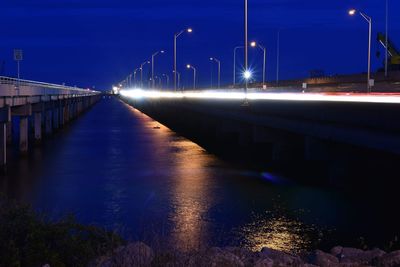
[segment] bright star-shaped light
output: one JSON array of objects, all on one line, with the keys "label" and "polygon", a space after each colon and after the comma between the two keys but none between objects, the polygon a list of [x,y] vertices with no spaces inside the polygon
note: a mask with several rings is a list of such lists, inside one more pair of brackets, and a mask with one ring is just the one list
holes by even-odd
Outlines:
[{"label": "bright star-shaped light", "polygon": [[247,80],[249,80],[252,76],[252,75],[251,71],[247,70],[245,72],[244,70],[243,77]]}]

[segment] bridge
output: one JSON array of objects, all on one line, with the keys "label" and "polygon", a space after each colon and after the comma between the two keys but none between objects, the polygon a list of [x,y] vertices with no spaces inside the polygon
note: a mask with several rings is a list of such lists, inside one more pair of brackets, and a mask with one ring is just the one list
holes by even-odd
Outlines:
[{"label": "bridge", "polygon": [[[48,83],[18,79],[0,76],[0,165],[6,165],[7,161],[7,144],[10,144],[12,140],[12,117],[19,117],[19,152],[24,153],[28,152],[30,134],[29,130],[33,127],[33,138],[35,143],[41,143],[43,129],[46,135],[51,135],[53,131],[62,127],[71,120],[75,118],[95,103],[100,99],[100,92],[93,90]],[[32,127],[29,127],[30,123]]]},{"label": "bridge", "polygon": [[211,144],[228,149],[240,151],[247,149],[269,155],[271,159],[284,160],[359,160],[367,157],[378,158],[382,156],[398,157],[400,153],[400,94],[340,94],[268,93],[252,90],[246,95],[240,91],[225,90],[219,91],[168,92],[139,90],[123,90],[120,95],[124,101],[155,119],[179,132],[185,133],[204,144]]}]

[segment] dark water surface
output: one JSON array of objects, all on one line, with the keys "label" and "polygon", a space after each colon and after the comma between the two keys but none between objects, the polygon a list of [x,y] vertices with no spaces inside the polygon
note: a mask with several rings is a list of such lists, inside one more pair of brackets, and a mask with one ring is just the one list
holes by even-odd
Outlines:
[{"label": "dark water surface", "polygon": [[358,246],[363,242],[375,246],[384,246],[397,235],[399,222],[396,193],[383,192],[372,195],[361,190],[341,190],[318,186],[307,186],[297,182],[282,182],[283,178],[266,170],[260,171],[223,161],[194,143],[176,134],[164,126],[115,98],[106,98],[69,126],[44,142],[43,146],[32,149],[29,156],[18,160],[9,166],[8,175],[1,180],[1,190],[10,197],[23,200],[56,218],[72,211],[81,223],[92,223],[112,229],[118,229],[126,238],[141,239],[154,245],[173,247],[184,250],[213,245],[243,245],[255,250],[265,246],[295,252],[319,247],[327,249],[336,244]]}]

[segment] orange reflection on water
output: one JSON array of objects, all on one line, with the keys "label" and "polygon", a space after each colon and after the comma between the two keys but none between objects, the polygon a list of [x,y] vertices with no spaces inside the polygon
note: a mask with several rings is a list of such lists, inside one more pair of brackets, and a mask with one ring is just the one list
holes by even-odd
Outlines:
[{"label": "orange reflection on water", "polygon": [[[168,219],[172,224],[171,241],[174,247],[184,251],[189,251],[198,249],[207,243],[209,232],[209,221],[207,218],[209,209],[213,206],[215,200],[211,191],[214,184],[210,176],[209,167],[211,163],[216,161],[215,157],[209,154],[202,148],[198,145],[184,138],[177,135],[167,127],[151,119],[142,113],[141,118],[146,130],[151,136],[152,141],[154,142],[158,150],[153,152],[160,155],[158,160],[167,160],[173,169],[172,172],[176,175],[172,180],[170,195],[172,208]],[[169,159],[163,159],[162,155],[170,155]],[[169,149],[168,153],[164,152]]]},{"label": "orange reflection on water", "polygon": [[173,204],[173,210],[171,214],[171,220],[175,226],[172,235],[175,244],[179,244],[180,250],[190,250],[197,249],[207,242],[208,227],[207,214],[214,201],[210,190],[212,186],[212,179],[208,179],[207,167],[211,156],[206,154],[202,148],[195,144],[185,139],[178,139],[173,145],[177,147],[176,160],[177,160],[176,169],[177,176],[174,180],[175,184],[172,188],[171,196]]},{"label": "orange reflection on water", "polygon": [[243,232],[245,241],[245,246],[254,251],[260,251],[262,248],[267,247],[273,249],[292,253],[296,253],[300,252],[309,246],[311,242],[303,232],[305,225],[297,221],[288,219],[283,217],[272,218],[256,220],[255,222],[248,225],[243,228]]}]

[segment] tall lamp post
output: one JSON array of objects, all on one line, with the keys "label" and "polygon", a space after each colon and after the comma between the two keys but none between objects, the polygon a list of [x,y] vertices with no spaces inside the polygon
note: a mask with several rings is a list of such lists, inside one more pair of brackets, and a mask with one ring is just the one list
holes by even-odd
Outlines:
[{"label": "tall lamp post", "polygon": [[265,87],[266,73],[266,48],[263,46],[253,41],[253,42],[250,43],[251,47],[259,47],[263,52],[263,88]]},{"label": "tall lamp post", "polygon": [[137,83],[136,79],[137,73],[140,69],[141,68],[136,68],[133,73],[134,77],[134,81],[135,87],[137,87]]},{"label": "tall lamp post", "polygon": [[237,46],[234,48],[233,59],[233,84],[235,87],[236,83],[236,54],[238,49],[242,49],[245,47],[243,46]]},{"label": "tall lamp post", "polygon": [[278,29],[277,38],[277,57],[276,74],[276,82],[278,85],[279,81],[280,61],[280,35],[281,29]]},{"label": "tall lamp post", "polygon": [[247,96],[248,82],[251,77],[251,73],[248,68],[248,0],[244,0],[244,51],[244,71],[243,75],[245,80],[245,91],[246,99],[245,104],[247,104]]},{"label": "tall lamp post", "polygon": [[210,61],[213,61],[217,63],[218,65],[218,88],[220,88],[221,74],[221,61],[213,57],[212,58],[211,56]]},{"label": "tall lamp post", "polygon": [[156,56],[161,53],[162,54],[166,51],[162,50],[160,51],[158,51],[153,54],[152,55],[151,60],[152,58],[151,62],[152,66],[152,77],[151,75],[152,83],[152,87],[156,86],[155,85],[154,76],[154,72],[155,56]]},{"label": "tall lamp post", "polygon": [[174,35],[174,86],[175,92],[177,89],[177,38],[182,34],[185,32],[192,33],[193,30],[191,28],[187,28],[189,29],[183,30],[179,32]]},{"label": "tall lamp post", "polygon": [[142,90],[143,88],[143,69],[144,65],[149,64],[150,64],[150,61],[147,61],[143,62],[140,66],[141,75],[140,73],[141,84]]},{"label": "tall lamp post", "polygon": [[196,87],[196,68],[189,64],[186,65],[187,69],[192,69],[193,71],[193,88],[195,91]]},{"label": "tall lamp post", "polygon": [[[369,25],[369,31],[368,50],[368,73],[367,92],[370,93],[371,91],[371,52],[372,34],[372,18],[362,12],[358,12],[368,23]],[[357,13],[357,10],[353,9],[349,11],[349,15],[353,16]]]},{"label": "tall lamp post", "polygon": [[169,86],[169,78],[170,80],[169,75],[165,74],[162,74],[162,76],[166,78],[166,83],[167,89]]},{"label": "tall lamp post", "polygon": [[389,8],[389,2],[390,1],[386,0],[386,17],[385,22],[386,34],[385,44],[386,48],[385,55],[385,77],[388,77],[388,26]]},{"label": "tall lamp post", "polygon": [[177,80],[177,88],[180,89],[180,86],[181,76],[180,72],[176,71],[177,72],[173,71],[174,75],[176,72]]}]

